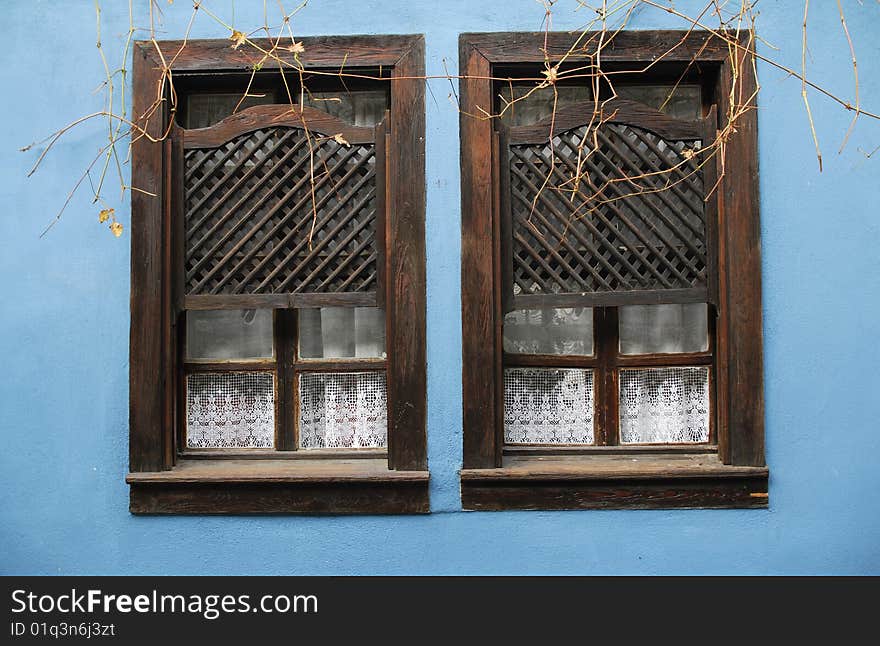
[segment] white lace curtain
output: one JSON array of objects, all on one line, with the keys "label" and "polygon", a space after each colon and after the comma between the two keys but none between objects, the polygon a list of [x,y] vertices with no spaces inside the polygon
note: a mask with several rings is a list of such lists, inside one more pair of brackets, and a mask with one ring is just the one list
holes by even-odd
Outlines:
[{"label": "white lace curtain", "polygon": [[187,375],[186,421],[186,444],[188,448],[270,448],[274,446],[275,425],[274,376],[269,373],[247,372],[230,373],[196,373]]},{"label": "white lace curtain", "polygon": [[580,369],[554,369],[513,368],[504,370],[505,394],[504,425],[505,441],[510,444],[591,444],[593,440],[593,371]]},{"label": "white lace curtain", "polygon": [[356,373],[304,373],[299,376],[299,444],[302,449],[321,448],[376,448],[385,447],[387,442],[387,399],[385,374],[378,372]]},{"label": "white lace curtain", "polygon": [[708,368],[701,367],[669,368],[620,370],[620,443],[692,443],[707,442],[709,438],[709,389]]}]

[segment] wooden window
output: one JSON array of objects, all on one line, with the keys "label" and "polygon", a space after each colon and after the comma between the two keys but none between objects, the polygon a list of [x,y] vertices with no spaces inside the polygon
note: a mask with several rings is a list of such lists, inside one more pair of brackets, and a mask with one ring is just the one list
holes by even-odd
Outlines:
[{"label": "wooden window", "polygon": [[[218,41],[163,42],[138,44],[134,56],[135,115],[150,115],[139,124],[160,143],[141,137],[133,144],[133,184],[144,191],[133,194],[130,459],[131,511],[137,513],[407,513],[428,511],[425,421],[424,146],[423,41],[421,37],[377,37],[304,38],[303,74],[266,70],[253,75],[247,54]],[[167,100],[152,112],[163,60],[171,60],[178,110],[172,115]],[[350,83],[319,72],[341,68],[362,77]]]},{"label": "wooden window", "polygon": [[[725,165],[705,152],[725,123],[733,69],[751,69],[748,48],[734,49],[711,35],[679,32],[623,32],[603,52],[603,82],[564,77],[556,88],[533,89],[546,59],[564,56],[575,40],[571,34],[467,34],[460,38],[461,89],[464,462],[461,474],[463,503],[467,509],[558,509],[608,507],[766,507],[768,473],[764,461],[755,109],[747,111],[726,141]],[[743,79],[737,95],[753,102],[753,79]],[[567,67],[583,66],[582,55],[566,56]],[[634,72],[662,56],[663,62],[647,72]],[[485,111],[502,115],[493,119],[474,118]]]}]

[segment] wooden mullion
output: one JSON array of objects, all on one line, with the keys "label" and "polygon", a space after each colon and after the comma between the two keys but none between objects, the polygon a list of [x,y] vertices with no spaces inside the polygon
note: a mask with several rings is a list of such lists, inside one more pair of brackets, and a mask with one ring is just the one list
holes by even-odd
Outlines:
[{"label": "wooden mullion", "polygon": [[277,386],[276,446],[278,450],[295,450],[297,446],[297,418],[298,399],[296,395],[295,372],[298,338],[298,309],[280,309],[275,311],[275,350],[277,365],[276,380]]},{"label": "wooden mullion", "polygon": [[493,201],[492,210],[493,299],[494,341],[494,357],[495,403],[494,437],[495,454],[494,459],[496,467],[502,465],[502,451],[504,444],[504,409],[505,401],[503,343],[503,329],[505,313],[505,291],[503,263],[502,223],[503,215],[502,211],[501,154],[501,137],[498,131],[492,130],[492,145],[490,151],[490,161],[492,172]]},{"label": "wooden mullion", "polygon": [[599,366],[599,361],[598,356],[567,355],[528,354],[503,353],[503,362],[505,366],[514,367],[537,367],[560,368],[589,368],[594,369]]},{"label": "wooden mullion", "polygon": [[294,366],[294,370],[297,374],[302,373],[331,372],[381,372],[387,369],[387,361],[384,359],[358,359],[345,358],[341,359],[299,359]]},{"label": "wooden mullion", "polygon": [[[707,159],[703,160],[701,168],[704,192],[705,209],[704,216],[706,230],[705,241],[707,261],[707,271],[706,282],[708,290],[708,301],[713,304],[719,304],[718,286],[719,262],[718,220],[720,195],[720,187],[716,186],[719,174],[718,163],[719,153],[717,147]],[[712,105],[704,122],[704,129],[701,150],[705,149],[713,144],[717,135],[717,106]]]},{"label": "wooden mullion", "polygon": [[719,410],[719,399],[720,393],[718,385],[717,356],[717,321],[714,315],[714,308],[711,304],[707,304],[708,316],[709,351],[712,355],[712,359],[709,365],[709,400],[710,414],[709,443],[713,444],[717,444],[718,440]]},{"label": "wooden mullion", "polygon": [[[510,162],[509,129],[499,122],[497,133],[497,142],[493,152],[495,156],[494,164],[497,168],[498,198],[498,207],[497,216],[500,220],[498,228],[500,237],[499,244],[500,267],[497,272],[501,283],[501,308],[502,316],[513,310],[514,286],[513,219],[510,174]],[[530,266],[528,270],[533,273]]]},{"label": "wooden mullion", "polygon": [[639,355],[619,355],[616,359],[616,365],[627,368],[652,367],[675,367],[698,366],[713,366],[714,358],[710,352],[704,353],[678,353]]},{"label": "wooden mullion", "polygon": [[187,312],[182,312],[179,318],[177,354],[178,360],[175,376],[177,380],[177,414],[175,428],[175,458],[187,449],[186,440],[187,414],[187,388],[186,371],[184,367],[184,361],[186,345],[186,334],[187,330],[186,321]]},{"label": "wooden mullion", "polygon": [[276,368],[276,360],[272,359],[264,360],[224,361],[183,361],[183,373],[188,374],[202,372],[274,372]]},{"label": "wooden mullion", "polygon": [[374,307],[378,304],[376,292],[329,292],[321,293],[307,292],[305,293],[231,294],[199,294],[184,297],[184,307],[188,310],[243,309],[269,309],[343,306],[348,307]]},{"label": "wooden mullion", "polygon": [[376,168],[376,203],[374,243],[378,258],[377,265],[377,303],[379,307],[385,307],[387,278],[386,273],[387,248],[386,231],[388,203],[390,183],[389,173],[390,135],[388,128],[390,121],[390,111],[386,110],[382,120],[376,126],[374,131]]},{"label": "wooden mullion", "polygon": [[163,246],[163,260],[161,288],[162,300],[162,336],[163,370],[164,380],[163,423],[162,429],[163,439],[164,464],[171,468],[175,462],[174,440],[176,399],[176,368],[178,357],[176,350],[176,341],[175,298],[174,269],[175,265],[173,235],[174,228],[173,217],[177,210],[174,201],[179,194],[173,189],[177,179],[174,161],[178,147],[179,137],[173,131],[163,143],[164,167],[164,199],[162,224]]},{"label": "wooden mullion", "polygon": [[616,307],[594,308],[594,335],[598,361],[594,374],[594,384],[596,384],[595,410],[594,417],[600,425],[599,431],[596,435],[596,443],[600,445],[615,446],[619,444],[618,395],[618,371],[616,367],[618,339],[618,312]]}]

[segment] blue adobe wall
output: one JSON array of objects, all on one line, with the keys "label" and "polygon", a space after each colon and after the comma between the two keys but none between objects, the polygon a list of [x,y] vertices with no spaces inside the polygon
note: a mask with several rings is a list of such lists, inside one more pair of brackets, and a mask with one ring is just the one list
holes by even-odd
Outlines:
[{"label": "blue adobe wall", "polygon": [[[0,224],[3,317],[0,350],[4,365],[0,398],[0,573],[593,573],[880,573],[880,426],[875,409],[880,391],[880,273],[875,265],[880,242],[880,160],[867,160],[855,146],[871,150],[880,143],[880,128],[863,120],[843,156],[835,154],[849,116],[816,96],[812,102],[826,158],[826,172],[818,174],[797,84],[761,63],[760,162],[763,243],[767,456],[771,471],[770,511],[625,511],[542,513],[461,513],[457,475],[461,459],[458,118],[447,99],[448,81],[433,81],[427,103],[429,447],[433,515],[422,517],[143,518],[127,512],[128,276],[128,240],[116,241],[96,220],[96,210],[83,194],[46,238],[38,239],[85,160],[103,142],[98,124],[69,133],[33,179],[25,180],[26,165],[36,157],[16,150],[100,104],[89,91],[101,81],[95,45],[92,1],[11,0],[5,4],[4,101],[0,102],[0,190],[5,208]],[[428,74],[457,69],[458,32],[539,29],[543,11],[533,0],[420,2],[315,0],[297,19],[298,34],[347,33],[426,33]],[[813,8],[812,30],[827,34],[812,51],[814,78],[846,94],[850,88],[847,47],[832,2]],[[861,90],[864,104],[880,110],[880,11],[874,3],[846,3],[861,65]],[[799,66],[801,5],[796,2],[762,3],[761,35],[788,53],[783,58]],[[104,0],[105,40],[111,53],[127,29],[127,2]],[[630,22],[634,28],[682,27],[674,18],[644,9]],[[578,27],[588,14],[560,1],[554,20],[557,29]],[[167,7],[167,38],[181,37],[189,2]],[[236,24],[259,25],[263,2],[235,2]],[[225,36],[203,18],[193,37]],[[208,3],[224,16],[230,16],[230,0]],[[704,3],[677,2],[682,9]]]}]

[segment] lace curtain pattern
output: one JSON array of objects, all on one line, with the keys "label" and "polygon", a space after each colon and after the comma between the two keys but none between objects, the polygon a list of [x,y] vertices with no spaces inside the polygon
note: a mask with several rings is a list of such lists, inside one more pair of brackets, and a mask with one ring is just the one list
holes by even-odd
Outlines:
[{"label": "lace curtain pattern", "polygon": [[622,444],[643,443],[686,443],[707,442],[709,438],[709,381],[708,368],[700,367],[682,368],[636,369],[620,371],[620,438]]},{"label": "lace curtain pattern", "polygon": [[186,444],[188,448],[272,448],[274,444],[275,427],[274,422],[274,377],[271,373],[249,372],[232,373],[196,373],[188,375],[186,381]]},{"label": "lace curtain pattern", "polygon": [[299,376],[299,444],[302,449],[323,448],[385,448],[387,441],[387,408],[386,375],[380,372],[364,372],[360,373],[304,373]]},{"label": "lace curtain pattern", "polygon": [[593,395],[593,370],[575,369],[557,369],[513,368],[504,370],[504,427],[505,441],[510,444],[590,444],[594,442],[593,425],[594,406]]}]

